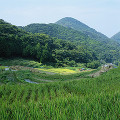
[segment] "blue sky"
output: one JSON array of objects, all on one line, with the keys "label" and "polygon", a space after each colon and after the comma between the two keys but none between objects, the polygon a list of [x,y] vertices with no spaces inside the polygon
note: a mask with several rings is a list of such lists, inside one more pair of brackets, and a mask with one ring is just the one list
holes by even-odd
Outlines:
[{"label": "blue sky", "polygon": [[64,17],[71,17],[75,18],[89,26],[106,35],[109,37],[110,37],[120,31],[120,0],[0,0],[0,19],[4,19],[6,21],[19,26],[23,26],[27,25],[31,23],[53,23],[60,19]]}]

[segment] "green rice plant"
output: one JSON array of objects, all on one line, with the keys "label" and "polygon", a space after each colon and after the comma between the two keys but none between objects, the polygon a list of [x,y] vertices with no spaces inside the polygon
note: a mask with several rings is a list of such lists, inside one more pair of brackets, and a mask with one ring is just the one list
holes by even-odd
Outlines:
[{"label": "green rice plant", "polygon": [[34,101],[38,101],[38,96],[39,98],[38,93],[38,89],[35,89],[34,100]]},{"label": "green rice plant", "polygon": [[11,93],[8,99],[10,105],[11,104],[12,104],[16,97],[17,92],[15,91],[11,92]]},{"label": "green rice plant", "polygon": [[19,86],[18,89],[19,93],[17,94],[16,99],[17,101],[21,101],[25,93],[25,89],[22,87],[20,88]]}]

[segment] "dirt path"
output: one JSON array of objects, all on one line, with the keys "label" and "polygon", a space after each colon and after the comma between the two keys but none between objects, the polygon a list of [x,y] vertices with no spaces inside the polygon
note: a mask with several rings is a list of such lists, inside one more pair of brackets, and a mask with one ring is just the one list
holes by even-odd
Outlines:
[{"label": "dirt path", "polygon": [[88,75],[88,76],[93,77],[97,77],[101,75],[103,73],[108,71],[113,68],[113,66],[108,64],[109,65],[106,65],[102,66],[101,70],[98,71],[94,73]]}]

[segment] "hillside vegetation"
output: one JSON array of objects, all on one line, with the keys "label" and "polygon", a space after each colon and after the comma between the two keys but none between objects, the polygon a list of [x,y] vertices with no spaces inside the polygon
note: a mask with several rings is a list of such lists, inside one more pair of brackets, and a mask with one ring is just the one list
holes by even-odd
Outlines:
[{"label": "hillside vegetation", "polygon": [[[0,20],[0,57],[10,58],[13,57],[20,57],[34,59],[42,63],[48,63],[52,65],[57,67],[62,66],[76,66],[78,62],[79,63],[87,63],[98,60],[98,59],[97,56],[92,49],[86,49],[86,47],[84,46],[78,46],[74,43],[68,42],[70,41],[65,41],[61,39],[53,38],[45,34],[35,33],[36,34],[25,32],[25,31],[2,20]],[[99,61],[98,61],[98,65],[99,65]]]},{"label": "hillside vegetation", "polygon": [[[31,24],[24,27],[23,28],[25,31],[35,33],[44,33],[57,38],[72,42],[73,43],[86,51],[90,51],[91,52],[95,54],[100,61],[101,59],[107,62],[111,62],[116,61],[120,58],[120,44],[108,38],[104,35],[92,29],[78,21],[71,18],[63,18],[63,19],[59,21],[55,24]],[[75,27],[78,26],[79,28],[79,30]],[[84,28],[85,30],[85,31],[83,30]],[[89,30],[89,34],[88,32]],[[58,25],[59,24],[61,25]]]}]

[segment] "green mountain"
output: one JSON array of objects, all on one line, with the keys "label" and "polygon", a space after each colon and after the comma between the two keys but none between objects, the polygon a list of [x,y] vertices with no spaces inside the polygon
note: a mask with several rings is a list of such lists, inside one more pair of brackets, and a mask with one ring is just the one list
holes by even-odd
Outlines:
[{"label": "green mountain", "polygon": [[107,40],[108,38],[108,37],[99,32],[98,33],[95,29],[91,28],[85,24],[73,18],[69,17],[64,17],[66,18],[63,18],[56,22],[56,24],[61,25],[65,27],[71,28],[75,30],[79,31],[85,34],[91,38],[94,39],[104,41],[102,40]]},{"label": "green mountain", "polygon": [[111,39],[112,39],[120,43],[120,32],[118,32],[118,33],[111,37]]},{"label": "green mountain", "polygon": [[[77,64],[78,63],[86,63],[94,61],[98,59],[94,51],[86,49],[84,46],[79,46],[79,47],[75,44],[71,42],[56,38],[52,38],[51,36],[45,34],[35,33],[35,34],[27,32],[15,26],[8,23],[3,20],[0,20],[0,57],[10,58],[13,57],[17,57],[30,58],[38,60],[39,62],[46,63],[50,63],[56,66],[67,66],[65,65],[73,66]],[[44,27],[44,25],[42,25],[41,29],[46,29],[46,31],[48,27]],[[55,31],[54,30],[52,34],[56,35]],[[63,37],[65,38],[65,34]],[[32,29],[34,28],[33,26]]]},{"label": "green mountain", "polygon": [[32,34],[28,33],[25,31],[21,29],[20,29],[16,26],[12,25],[8,23],[3,20],[0,20],[0,57],[10,58],[13,57],[24,57],[40,60],[42,62],[48,62],[52,61],[52,50],[54,45],[53,43],[53,39],[47,35],[39,34]]},{"label": "green mountain", "polygon": [[91,37],[87,35],[82,32],[70,28],[55,24],[31,24],[27,26],[23,27],[19,27],[19,28],[4,21],[5,20],[0,20],[0,57],[25,57],[35,59],[43,63],[52,62],[58,65],[58,66],[67,65],[74,65],[77,63],[91,63],[92,61],[101,60],[101,59],[107,62],[112,62],[120,59],[120,45],[116,42],[111,41],[113,40],[108,39],[100,40],[96,39],[92,39]]},{"label": "green mountain", "polygon": [[[76,30],[73,29],[69,27],[65,27],[57,24],[39,24],[33,23],[35,24],[31,24],[24,27],[22,28],[28,32],[37,33],[42,33],[47,34],[53,37],[64,40],[69,41],[75,44],[79,47],[83,47],[86,51],[91,51],[95,53],[99,59],[99,60],[102,59],[106,61],[107,62],[112,62],[118,59],[119,59],[120,55],[119,53],[120,49],[120,45],[118,43],[111,40],[105,36],[104,35],[100,35],[103,36],[101,37],[97,36],[94,35],[96,34],[91,33],[91,35],[92,37],[92,35],[96,37],[96,39],[93,39],[94,37],[93,38],[83,32]],[[105,39],[103,39],[101,38],[103,37]]]},{"label": "green mountain", "polygon": [[63,18],[56,22],[56,24],[62,25],[62,26],[66,27],[70,27],[71,28],[82,32],[83,31],[95,31],[95,30],[89,27],[83,23],[73,18],[69,17],[64,17],[66,18]]}]

